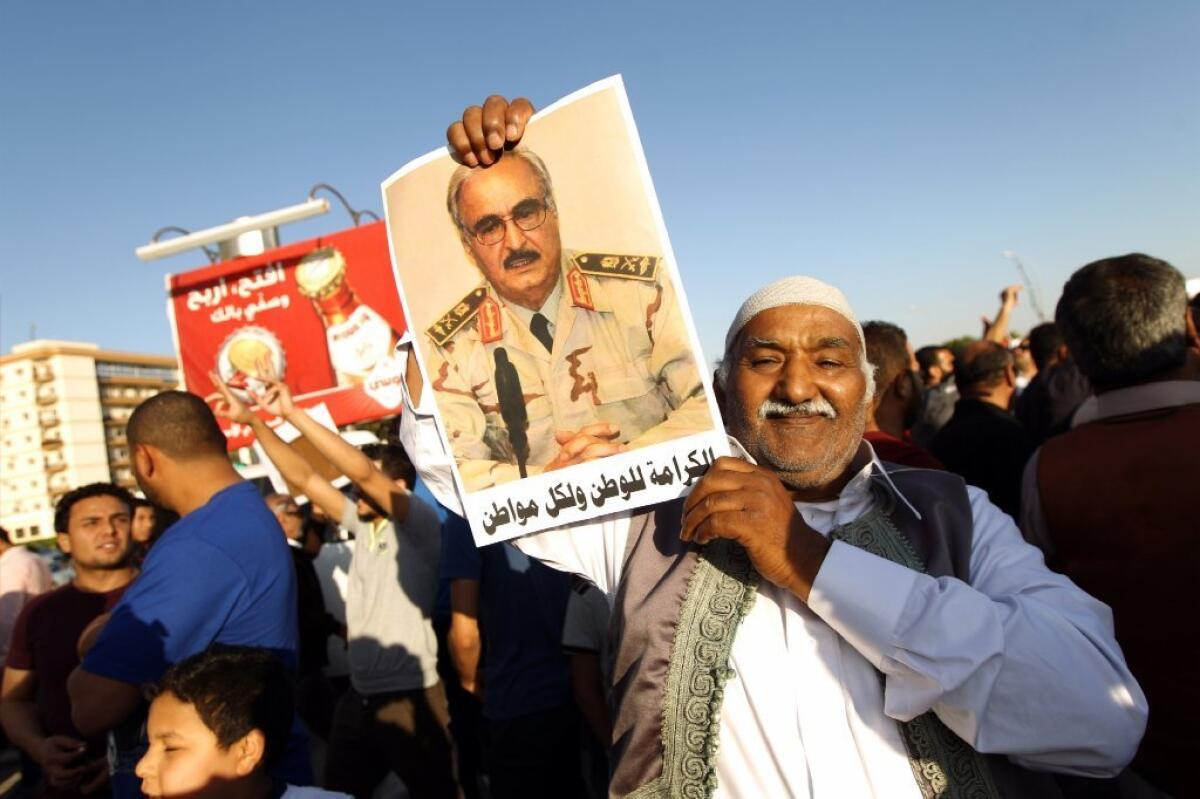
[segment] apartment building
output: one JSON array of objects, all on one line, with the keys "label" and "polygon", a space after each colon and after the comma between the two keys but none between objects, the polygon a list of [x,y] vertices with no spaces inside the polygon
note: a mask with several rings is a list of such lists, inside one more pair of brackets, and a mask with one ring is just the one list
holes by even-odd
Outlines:
[{"label": "apartment building", "polygon": [[173,357],[107,351],[89,343],[37,340],[13,347],[10,353],[0,357],[0,522],[18,543],[53,537],[53,508],[59,497],[74,487],[95,481],[110,481],[135,490],[124,426],[133,409],[143,400],[179,383],[177,364]]}]

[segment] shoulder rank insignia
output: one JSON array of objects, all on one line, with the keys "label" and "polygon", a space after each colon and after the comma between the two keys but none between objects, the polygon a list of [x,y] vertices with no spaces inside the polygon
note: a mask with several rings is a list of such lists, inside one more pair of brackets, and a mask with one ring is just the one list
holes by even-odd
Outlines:
[{"label": "shoulder rank insignia", "polygon": [[427,333],[437,346],[442,346],[471,320],[487,297],[487,289],[483,286],[479,286],[468,294],[442,317],[427,329]]},{"label": "shoulder rank insignia", "polygon": [[480,305],[478,311],[478,327],[482,342],[486,344],[494,343],[502,338],[502,327],[500,306],[492,297],[486,297]]},{"label": "shoulder rank insignia", "polygon": [[572,268],[566,273],[566,278],[574,306],[584,308],[591,311],[595,310],[586,278],[578,268]]},{"label": "shoulder rank insignia", "polygon": [[604,277],[612,277],[650,281],[655,280],[660,258],[656,256],[648,256],[590,253],[581,253],[573,256],[572,262],[581,272]]}]

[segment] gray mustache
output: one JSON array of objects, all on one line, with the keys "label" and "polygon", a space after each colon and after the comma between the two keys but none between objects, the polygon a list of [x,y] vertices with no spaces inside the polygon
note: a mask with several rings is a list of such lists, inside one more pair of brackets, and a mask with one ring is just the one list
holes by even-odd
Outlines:
[{"label": "gray mustache", "polygon": [[820,398],[809,400],[796,404],[782,402],[767,398],[760,406],[758,410],[758,416],[760,420],[772,418],[795,416],[807,417],[812,416],[821,416],[831,419],[837,418],[837,413],[835,409],[827,400]]}]

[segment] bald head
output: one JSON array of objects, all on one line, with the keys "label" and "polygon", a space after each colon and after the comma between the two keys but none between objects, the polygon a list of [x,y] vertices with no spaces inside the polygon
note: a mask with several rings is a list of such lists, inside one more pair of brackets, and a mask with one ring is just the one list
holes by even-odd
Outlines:
[{"label": "bald head", "polygon": [[126,430],[127,439],[131,449],[140,445],[152,446],[174,460],[184,461],[210,457],[226,458],[226,440],[210,408],[199,396],[184,391],[167,391],[156,395],[138,406],[129,419]]},{"label": "bald head", "polygon": [[995,386],[1004,379],[1006,370],[1014,367],[1014,357],[1008,349],[993,341],[977,341],[970,344],[963,353],[963,357],[956,361],[956,382],[960,392],[969,393],[977,389],[985,389]]}]

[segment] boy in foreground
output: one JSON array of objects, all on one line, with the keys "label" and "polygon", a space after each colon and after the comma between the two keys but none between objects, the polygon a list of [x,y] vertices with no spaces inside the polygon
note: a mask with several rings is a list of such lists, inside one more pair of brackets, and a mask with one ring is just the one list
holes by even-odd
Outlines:
[{"label": "boy in foreground", "polygon": [[264,649],[216,644],[174,665],[153,688],[147,724],[149,749],[135,767],[144,794],[155,799],[174,797],[238,799],[349,799],[345,794],[288,785],[273,779],[268,771],[274,760],[286,750],[292,725],[294,693],[290,675],[277,657]]}]

